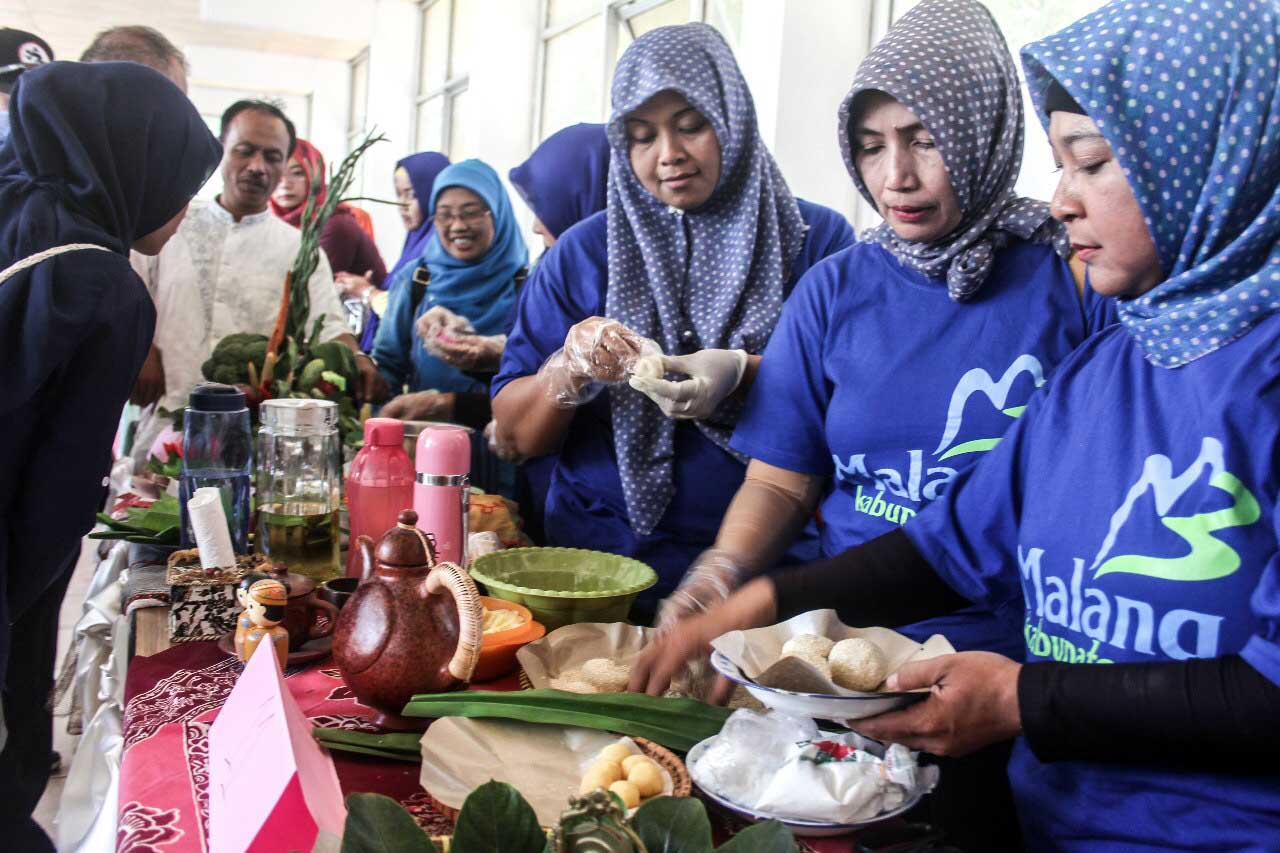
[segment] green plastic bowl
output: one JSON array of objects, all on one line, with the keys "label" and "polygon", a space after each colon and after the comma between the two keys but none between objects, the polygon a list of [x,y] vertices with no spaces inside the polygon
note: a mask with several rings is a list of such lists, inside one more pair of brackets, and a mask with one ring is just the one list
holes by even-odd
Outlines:
[{"label": "green plastic bowl", "polygon": [[491,596],[521,604],[531,611],[535,620],[545,625],[548,632],[565,625],[581,622],[624,622],[637,595],[657,582],[656,571],[636,559],[600,552],[573,548],[531,547],[502,550],[479,557],[469,571],[474,580],[483,585]]}]

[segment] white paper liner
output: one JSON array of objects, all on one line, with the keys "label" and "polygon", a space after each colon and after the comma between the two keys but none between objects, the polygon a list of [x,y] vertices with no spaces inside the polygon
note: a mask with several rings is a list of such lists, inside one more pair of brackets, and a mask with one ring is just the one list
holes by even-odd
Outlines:
[{"label": "white paper liner", "polygon": [[[515,721],[446,717],[433,722],[421,742],[423,760],[420,782],[436,801],[458,810],[472,790],[491,780],[507,782],[526,798],[543,827],[554,826],[576,796],[584,774],[605,747],[618,742],[626,743],[635,755],[641,752],[632,739],[591,729]],[[671,795],[674,783],[668,771],[659,765],[664,781],[663,795]]]},{"label": "white paper liner", "polygon": [[[656,629],[616,622],[612,623],[579,623],[562,627],[551,632],[541,639],[528,644],[517,650],[517,658],[533,688],[550,688],[552,680],[571,670],[581,669],[582,665],[592,659],[605,658],[630,667],[642,649],[658,635]],[[685,675],[673,680],[673,688],[682,694],[695,698],[703,698],[716,676],[705,662],[696,662]]]},{"label": "white paper liner", "polygon": [[222,503],[221,491],[214,487],[197,488],[187,504],[188,514],[203,570],[211,570],[236,566],[236,560],[227,520]]},{"label": "white paper liner", "polygon": [[933,635],[923,645],[893,630],[880,627],[852,628],[841,623],[835,611],[827,609],[811,611],[771,626],[727,633],[713,640],[711,645],[741,669],[744,675],[761,685],[794,692],[855,697],[888,693],[881,688],[870,693],[851,690],[838,685],[811,665],[792,657],[781,659],[783,646],[790,638],[802,634],[814,634],[828,637],[835,641],[858,637],[874,642],[884,653],[888,661],[888,674],[894,673],[905,663],[929,659],[956,651],[943,635]]}]

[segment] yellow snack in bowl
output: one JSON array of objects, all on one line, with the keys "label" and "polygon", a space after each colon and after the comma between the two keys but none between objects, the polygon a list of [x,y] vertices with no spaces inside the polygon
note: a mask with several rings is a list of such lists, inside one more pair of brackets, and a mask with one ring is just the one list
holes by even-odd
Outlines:
[{"label": "yellow snack in bowl", "polygon": [[592,765],[582,779],[579,791],[580,795],[585,795],[599,788],[607,788],[614,783],[623,780],[621,767],[613,762],[601,761]]},{"label": "yellow snack in bowl", "polygon": [[621,780],[611,784],[608,789],[611,792],[616,794],[621,798],[628,809],[638,806],[641,798],[639,790],[635,784],[625,780]]},{"label": "yellow snack in bowl", "polygon": [[525,622],[521,614],[515,610],[503,609],[492,610],[485,608],[483,612],[482,634],[489,634],[509,630],[517,627]]},{"label": "yellow snack in bowl", "polygon": [[638,754],[629,754],[628,757],[624,758],[621,763],[624,774],[629,774],[632,768],[641,763],[652,763],[651,759],[644,755]]},{"label": "yellow snack in bowl", "polygon": [[634,764],[628,773],[627,781],[634,785],[643,799],[655,796],[662,792],[664,785],[664,780],[660,771],[656,764],[651,761],[647,760],[643,762]]},{"label": "yellow snack in bowl", "polygon": [[602,750],[599,756],[599,761],[607,761],[622,764],[625,772],[625,761],[634,756],[625,743],[615,743]]}]

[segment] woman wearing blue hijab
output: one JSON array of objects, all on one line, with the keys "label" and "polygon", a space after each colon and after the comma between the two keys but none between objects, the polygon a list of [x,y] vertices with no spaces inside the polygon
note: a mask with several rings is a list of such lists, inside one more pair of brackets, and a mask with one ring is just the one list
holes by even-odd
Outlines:
[{"label": "woman wearing blue hijab", "polygon": [[548,248],[572,226],[606,208],[610,148],[604,125],[581,123],[561,129],[542,142],[525,162],[510,170],[509,179],[536,217],[533,229]]},{"label": "woman wearing blue hijab", "polygon": [[[496,172],[484,162],[473,159],[450,165],[437,176],[428,208],[436,226],[419,263],[406,265],[395,277],[389,307],[374,344],[374,358],[394,393],[401,393],[383,408],[385,416],[423,420],[448,420],[481,429],[489,422],[487,383],[432,354],[415,333],[431,310],[466,319],[470,335],[505,336],[519,286],[528,262],[527,246],[520,234],[506,190]],[[455,328],[439,330],[447,338]]]},{"label": "woman wearing blue hijab", "polygon": [[51,717],[44,707],[51,687],[60,604],[84,536],[107,493],[102,482],[111,465],[113,437],[121,412],[151,343],[156,313],[147,290],[128,262],[130,248],[154,256],[176,230],[191,198],[219,164],[222,149],[185,95],[163,75],[135,63],[115,62],[89,64],[56,62],[24,74],[17,83],[10,108],[12,135],[0,152],[0,520],[0,676],[3,680],[3,723],[0,727],[0,826],[10,850],[53,850],[49,840],[30,817],[47,780],[51,750]]},{"label": "woman wearing blue hijab", "polygon": [[1273,0],[1210,4],[1199,0],[1116,1],[1022,52],[1031,91],[1063,172],[1051,207],[1086,262],[1094,289],[1119,299],[1120,323],[1094,336],[1063,363],[997,447],[903,529],[824,562],[755,582],[666,638],[638,666],[641,678],[670,670],[718,634],[834,604],[849,625],[898,624],[978,604],[1022,603],[1025,614],[1022,662],[986,652],[966,652],[906,666],[885,683],[888,690],[929,689],[928,698],[908,708],[852,723],[862,734],[943,755],[962,755],[999,740],[1017,737],[1009,772],[1028,850],[1273,850],[1280,835],[1280,736],[1280,335],[1280,79],[1280,6]]},{"label": "woman wearing blue hijab", "polygon": [[424,212],[421,201],[431,198],[436,178],[441,171],[451,164],[446,156],[436,152],[418,152],[397,162],[393,175],[394,185],[406,234],[401,255],[388,272],[382,289],[375,286],[367,278],[341,274],[334,278],[344,298],[364,298],[370,309],[370,315],[361,336],[361,350],[371,352],[381,316],[386,310],[392,285],[397,281],[396,274],[421,258],[434,228],[433,220]]},{"label": "woman wearing blue hijab", "polygon": [[[547,500],[546,531],[549,544],[593,548],[636,557],[657,569],[660,583],[642,595],[638,614],[642,619],[672,589],[692,559],[712,542],[723,512],[743,478],[744,462],[727,444],[742,403],[733,392],[751,375],[795,280],[816,262],[854,242],[850,227],[838,213],[794,198],[759,134],[751,95],[729,47],[714,29],[701,23],[655,29],[636,40],[620,59],[612,85],[613,114],[607,128],[611,151],[607,210],[571,227],[543,257],[532,278],[492,387],[500,437],[527,457],[560,451]],[[624,382],[642,350],[667,353],[666,370],[697,374],[703,390],[695,403],[672,417]]]}]

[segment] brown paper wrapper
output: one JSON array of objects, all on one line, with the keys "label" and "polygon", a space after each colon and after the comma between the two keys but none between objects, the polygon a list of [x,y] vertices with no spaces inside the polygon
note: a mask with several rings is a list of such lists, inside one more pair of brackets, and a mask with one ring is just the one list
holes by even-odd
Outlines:
[{"label": "brown paper wrapper", "polygon": [[726,633],[712,641],[712,646],[740,668],[745,675],[760,685],[796,692],[846,696],[863,696],[887,692],[881,689],[870,694],[841,687],[814,667],[796,658],[782,658],[782,646],[792,637],[803,634],[814,634],[827,637],[837,642],[844,639],[860,637],[875,643],[887,657],[889,675],[905,664],[956,652],[943,635],[933,635],[923,645],[891,629],[880,627],[852,628],[843,624],[833,609],[806,612],[774,626]]}]

